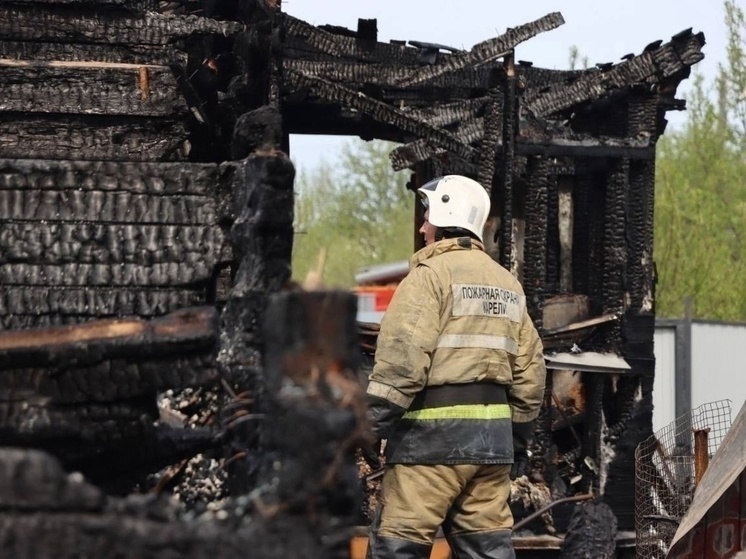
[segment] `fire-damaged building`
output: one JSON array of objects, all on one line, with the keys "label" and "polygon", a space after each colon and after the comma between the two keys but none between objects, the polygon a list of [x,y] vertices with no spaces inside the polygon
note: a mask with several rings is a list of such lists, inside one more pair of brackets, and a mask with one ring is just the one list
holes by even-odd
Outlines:
[{"label": "fire-damaged building", "polygon": [[[305,289],[291,281],[294,169],[288,156],[290,134],[338,134],[397,142],[390,159],[395,170],[411,169],[411,190],[439,175],[457,172],[477,179],[491,195],[493,211],[486,236],[489,253],[523,281],[531,317],[542,335],[551,373],[535,437],[530,475],[514,483],[515,544],[520,557],[558,556],[608,535],[610,553],[634,554],[634,450],[652,431],[654,303],[653,212],[656,140],[665,132],[666,112],[685,108],[676,88],[703,55],[704,36],[689,29],[620,57],[620,61],[574,71],[547,70],[518,59],[519,44],[565,23],[555,12],[464,50],[415,41],[378,41],[376,20],[359,20],[357,29],[311,25],[284,12],[278,0],[5,0],[0,7],[0,532],[0,555],[10,557],[246,557],[350,557],[356,527],[367,523],[356,449],[365,437],[365,407],[360,376],[362,357],[375,349],[375,327],[356,323],[356,297],[350,292]],[[579,502],[591,499],[613,513],[593,535],[573,514]]]}]

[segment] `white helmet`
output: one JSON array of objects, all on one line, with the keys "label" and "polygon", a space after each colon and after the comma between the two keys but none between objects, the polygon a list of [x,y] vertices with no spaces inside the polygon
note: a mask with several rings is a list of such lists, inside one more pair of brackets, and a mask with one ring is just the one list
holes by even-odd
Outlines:
[{"label": "white helmet", "polygon": [[490,199],[485,189],[476,181],[467,177],[459,175],[447,175],[432,180],[418,189],[418,193],[429,210],[428,222],[437,227],[456,227],[465,229],[473,233],[482,241],[483,231],[490,209]]}]

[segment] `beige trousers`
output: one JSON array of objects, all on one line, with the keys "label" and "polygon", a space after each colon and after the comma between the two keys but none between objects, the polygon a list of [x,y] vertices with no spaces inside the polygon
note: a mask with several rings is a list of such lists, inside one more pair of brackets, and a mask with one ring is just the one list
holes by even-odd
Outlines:
[{"label": "beige trousers", "polygon": [[372,528],[378,537],[389,537],[430,544],[434,541],[438,529],[442,526],[447,536],[460,534],[512,529],[513,519],[508,503],[510,492],[509,465],[418,465],[396,464],[387,467],[382,483],[382,493]]}]

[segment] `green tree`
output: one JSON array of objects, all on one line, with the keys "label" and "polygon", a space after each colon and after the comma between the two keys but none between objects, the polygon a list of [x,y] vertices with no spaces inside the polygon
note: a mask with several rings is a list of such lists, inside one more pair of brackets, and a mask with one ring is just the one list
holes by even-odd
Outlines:
[{"label": "green tree", "polygon": [[688,119],[681,129],[666,132],[659,142],[657,156],[655,224],[655,257],[659,274],[657,289],[657,316],[682,316],[685,297],[692,296],[694,316],[730,320],[746,320],[746,175],[746,22],[743,11],[734,0],[726,0],[725,5],[727,36],[727,61],[720,67],[714,84],[708,86],[701,75],[696,76],[688,100]]},{"label": "green tree", "polygon": [[355,273],[364,266],[409,258],[413,250],[413,210],[414,196],[405,186],[410,174],[406,172],[393,172],[388,155],[395,145],[384,141],[351,140],[344,146],[336,169],[324,161],[308,175],[301,173],[296,181],[295,226],[296,233],[293,252],[293,279],[302,282],[310,270],[315,269],[323,250],[326,255],[322,279],[326,285],[338,287],[353,287]]}]

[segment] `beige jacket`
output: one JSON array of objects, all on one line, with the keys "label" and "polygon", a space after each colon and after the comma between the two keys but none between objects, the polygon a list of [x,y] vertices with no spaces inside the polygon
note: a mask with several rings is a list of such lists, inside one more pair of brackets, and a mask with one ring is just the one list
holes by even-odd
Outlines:
[{"label": "beige jacket", "polygon": [[376,362],[369,380],[368,395],[388,401],[397,408],[408,409],[417,394],[425,387],[490,381],[506,387],[513,422],[523,423],[533,420],[538,416],[543,396],[546,372],[541,341],[527,312],[524,292],[516,278],[486,254],[481,243],[467,238],[442,240],[417,251],[410,260],[410,272],[398,287],[382,322],[377,344]]}]

